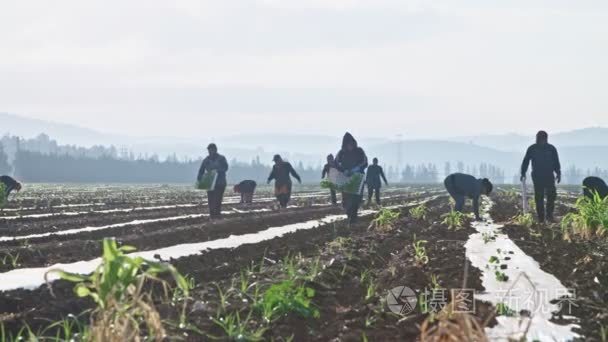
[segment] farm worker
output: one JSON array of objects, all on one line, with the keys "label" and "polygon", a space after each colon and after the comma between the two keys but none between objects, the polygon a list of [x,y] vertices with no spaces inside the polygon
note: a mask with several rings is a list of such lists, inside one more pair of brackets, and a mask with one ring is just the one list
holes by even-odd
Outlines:
[{"label": "farm worker", "polygon": [[4,195],[6,199],[8,197],[12,191],[16,191],[19,192],[22,188],[22,187],[21,183],[17,181],[13,178],[9,176],[5,175],[1,176],[0,177],[0,183],[2,183],[5,187],[5,193],[0,195]]},{"label": "farm worker", "polygon": [[241,197],[241,204],[245,203],[247,204],[251,204],[252,202],[254,193],[257,186],[256,182],[252,180],[243,180],[238,184],[234,186],[234,192],[236,193],[240,193]]},{"label": "farm worker", "polygon": [[[528,168],[531,160],[532,164],[532,171],[531,173],[534,186],[536,209],[539,222],[543,223],[546,218],[549,222],[553,222],[553,218],[554,206],[557,194],[556,189],[556,182],[561,183],[561,168],[557,149],[552,145],[548,143],[548,134],[544,131],[539,131],[536,136],[536,143],[529,147],[523,160],[521,167],[521,182],[525,181]],[[546,210],[545,212],[545,195],[547,199]]]},{"label": "farm worker", "polygon": [[221,209],[223,197],[227,182],[226,181],[226,173],[229,167],[226,159],[223,155],[219,154],[216,144],[212,143],[207,146],[208,156],[203,161],[198,173],[198,180],[201,180],[205,172],[213,171],[217,171],[217,180],[214,189],[207,192],[208,198],[208,203],[210,218],[215,219],[221,217]]},{"label": "farm worker", "polygon": [[372,165],[368,167],[367,172],[367,176],[366,180],[368,187],[368,203],[372,204],[371,203],[373,195],[375,194],[376,203],[380,206],[380,190],[382,185],[381,178],[388,187],[388,183],[382,168],[378,163],[378,158],[374,158]]},{"label": "farm worker", "polygon": [[[359,147],[357,142],[351,134],[347,132],[343,137],[342,148],[337,154],[335,161],[338,169],[339,170],[349,177],[356,173],[364,174],[368,164],[368,159],[363,149]],[[356,223],[359,208],[362,198],[362,194],[350,194],[342,192],[342,196],[343,206],[346,212],[350,224]]]},{"label": "farm worker", "polygon": [[301,179],[290,163],[283,160],[281,156],[277,154],[273,157],[274,165],[267,181],[268,185],[273,180],[275,180],[275,195],[280,204],[281,208],[286,208],[291,196],[292,186],[291,176],[297,179],[301,185]]},{"label": "farm worker", "polygon": [[471,175],[460,173],[453,173],[446,177],[444,181],[444,185],[446,189],[455,202],[455,206],[454,210],[462,213],[466,197],[471,198],[473,202],[473,209],[476,221],[482,220],[479,214],[479,200],[481,195],[488,195],[492,192],[493,186],[491,182],[486,178],[478,179]]},{"label": "farm worker", "polygon": [[[324,167],[322,171],[322,179],[329,175],[330,168],[336,168],[335,159],[332,153],[327,156],[327,162]],[[331,203],[334,205],[338,204],[337,203],[337,199],[336,192],[334,189],[330,189]]]},{"label": "farm worker", "polygon": [[584,179],[583,182],[583,190],[584,196],[591,199],[594,197],[594,193],[596,193],[603,199],[608,197],[608,186],[601,178],[592,176]]}]

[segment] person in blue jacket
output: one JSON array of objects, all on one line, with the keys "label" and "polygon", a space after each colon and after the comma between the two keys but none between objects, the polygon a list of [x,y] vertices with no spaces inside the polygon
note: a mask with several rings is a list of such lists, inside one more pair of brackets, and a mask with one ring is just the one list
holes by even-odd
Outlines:
[{"label": "person in blue jacket", "polygon": [[480,199],[481,195],[489,195],[493,189],[492,183],[486,178],[478,179],[471,175],[460,173],[453,173],[444,179],[444,185],[446,189],[455,202],[455,210],[462,213],[466,198],[472,199],[473,203],[473,209],[476,220],[480,221],[481,219],[479,212]]},{"label": "person in blue jacket", "polygon": [[[347,176],[351,176],[356,173],[364,174],[368,164],[368,159],[363,149],[359,147],[357,142],[351,134],[347,132],[344,136],[341,150],[338,152],[335,160],[337,168]],[[350,224],[354,224],[357,220],[358,216],[358,211],[361,204],[362,194],[352,194],[343,192],[342,195],[343,206],[346,212]]]}]

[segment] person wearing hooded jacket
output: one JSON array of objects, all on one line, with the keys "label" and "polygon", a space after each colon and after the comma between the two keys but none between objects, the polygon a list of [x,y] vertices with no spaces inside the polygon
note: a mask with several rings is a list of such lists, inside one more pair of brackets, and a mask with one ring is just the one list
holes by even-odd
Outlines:
[{"label": "person wearing hooded jacket", "polygon": [[[343,138],[341,150],[338,152],[335,160],[337,168],[347,176],[350,176],[356,173],[364,174],[368,164],[368,159],[363,149],[359,147],[357,142],[351,134],[347,132]],[[352,194],[342,193],[343,206],[346,212],[350,224],[357,222],[358,212],[362,198],[362,194]]]},{"label": "person wearing hooded jacket", "polygon": [[[551,222],[554,220],[553,216],[555,200],[557,195],[556,184],[561,182],[561,168],[557,149],[552,145],[548,143],[548,134],[544,131],[539,131],[536,136],[536,143],[530,146],[527,150],[521,166],[521,182],[525,181],[527,170],[531,161],[532,167],[531,173],[534,186],[536,209],[539,222],[543,223],[546,219]],[[547,200],[545,211],[545,196]]]},{"label": "person wearing hooded jacket", "polygon": [[291,176],[297,179],[299,183],[301,183],[301,179],[290,163],[283,160],[281,156],[277,154],[273,159],[275,163],[269,176],[267,181],[268,185],[272,180],[275,180],[275,195],[280,204],[281,208],[286,208],[291,196],[292,184]]},{"label": "person wearing hooded jacket", "polygon": [[207,146],[208,156],[203,161],[199,170],[197,179],[200,181],[205,173],[213,170],[217,172],[217,178],[215,187],[212,191],[207,191],[209,212],[210,218],[215,219],[221,217],[221,209],[224,193],[227,185],[226,174],[229,167],[226,159],[223,155],[219,154],[216,144],[212,143]]}]

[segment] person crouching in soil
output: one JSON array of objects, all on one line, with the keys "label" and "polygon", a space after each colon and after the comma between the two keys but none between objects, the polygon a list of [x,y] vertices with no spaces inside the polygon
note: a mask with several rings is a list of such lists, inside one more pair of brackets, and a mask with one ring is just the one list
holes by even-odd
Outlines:
[{"label": "person crouching in soil", "polygon": [[284,161],[278,154],[273,157],[274,165],[267,181],[268,185],[273,179],[275,182],[275,195],[279,203],[281,208],[286,208],[290,200],[292,189],[292,183],[291,176],[297,179],[301,185],[301,178],[289,162]]},{"label": "person crouching in soil", "polygon": [[[336,162],[337,168],[347,176],[349,177],[356,173],[364,174],[368,164],[368,159],[363,149],[359,147],[357,142],[351,134],[347,132],[343,138],[342,147],[336,157]],[[362,194],[352,194],[343,192],[342,195],[343,206],[346,212],[349,224],[353,224],[357,221],[358,215],[358,211],[361,204]]]},{"label": "person crouching in soil", "polygon": [[241,199],[240,204],[251,204],[253,200],[254,193],[257,186],[256,182],[252,180],[243,180],[238,184],[234,186],[234,192],[241,194]]},{"label": "person crouching in soil", "polygon": [[0,183],[4,185],[4,194],[0,194],[5,196],[7,199],[11,192],[15,191],[19,192],[22,188],[22,184],[11,177],[6,175],[2,175],[4,176],[0,176]]},{"label": "person crouching in soil", "polygon": [[479,214],[480,195],[488,195],[492,192],[493,186],[491,182],[486,178],[478,179],[471,175],[459,173],[455,173],[450,175],[445,179],[444,184],[446,189],[455,202],[455,211],[462,212],[466,197],[471,198],[473,202],[473,209],[476,221],[481,221],[481,218]]},{"label": "person crouching in soil", "polygon": [[222,155],[218,153],[218,150],[216,145],[212,143],[207,147],[208,155],[203,161],[198,173],[198,180],[200,181],[205,173],[205,172],[214,171],[218,172],[215,187],[212,191],[207,191],[208,199],[209,214],[211,219],[216,219],[221,217],[221,209],[223,198],[227,183],[226,180],[226,173],[229,167],[226,158]]},{"label": "person crouching in soil", "polygon": [[584,179],[583,182],[583,192],[584,196],[590,199],[594,199],[594,194],[597,193],[602,200],[608,196],[608,186],[601,178],[592,176]]}]

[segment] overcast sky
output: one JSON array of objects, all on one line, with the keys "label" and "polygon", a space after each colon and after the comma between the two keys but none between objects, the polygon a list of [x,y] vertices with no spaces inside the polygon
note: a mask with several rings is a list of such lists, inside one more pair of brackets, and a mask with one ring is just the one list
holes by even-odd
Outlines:
[{"label": "overcast sky", "polygon": [[608,0],[360,0],[175,0],[31,1],[0,1],[0,111],[86,126],[109,132],[133,135],[190,136],[261,132],[317,133],[332,134],[348,129],[361,135],[429,137],[508,132],[528,133],[541,128],[553,131],[608,124]]}]

